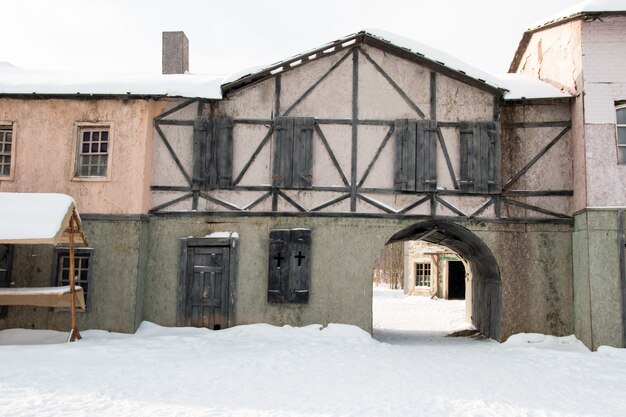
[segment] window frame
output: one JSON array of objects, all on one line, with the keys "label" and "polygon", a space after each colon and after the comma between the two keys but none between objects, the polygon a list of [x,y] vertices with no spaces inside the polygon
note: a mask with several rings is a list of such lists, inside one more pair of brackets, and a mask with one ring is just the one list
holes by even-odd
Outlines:
[{"label": "window frame", "polygon": [[11,133],[11,150],[9,155],[10,159],[9,166],[9,176],[4,176],[0,174],[0,181],[13,181],[15,177],[15,170],[16,148],[16,123],[8,121],[0,121],[0,130],[8,130],[10,127]]},{"label": "window frame", "polygon": [[626,149],[626,143],[620,145],[619,138],[619,129],[623,127],[626,131],[626,124],[618,124],[617,114],[619,110],[626,110],[626,104],[619,104],[615,106],[615,115],[616,119],[615,126],[615,135],[617,155],[617,165],[626,165],[626,154],[622,154],[620,148]]},{"label": "window frame", "polygon": [[[86,312],[90,310],[91,302],[91,295],[93,291],[93,274],[94,252],[95,254],[94,248],[88,247],[79,247],[75,249],[75,258],[88,256],[89,260],[89,263],[87,271],[87,291],[84,291],[84,295],[86,308]],[[55,263],[51,280],[51,286],[56,287],[56,286],[69,285],[69,283],[65,284],[62,283],[60,277],[60,270],[62,266],[61,258],[69,256],[69,246],[57,246],[55,249]],[[76,285],[80,285],[80,282],[76,281]]]},{"label": "window frame", "polygon": [[[72,181],[93,181],[97,182],[102,181],[110,181],[111,179],[112,161],[114,129],[114,122],[76,122],[74,129],[74,147],[72,175]],[[93,129],[108,130],[108,140],[107,153],[106,172],[106,176],[82,176],[79,174],[81,166],[80,162],[82,139],[82,133],[87,129]]]},{"label": "window frame", "polygon": [[[428,262],[414,262],[415,279],[414,280],[415,283],[414,288],[432,288],[432,263]],[[419,277],[428,277],[428,285],[418,285],[418,281]],[[424,267],[425,272],[427,266],[428,275],[424,274],[418,274],[418,269],[420,266]]]}]

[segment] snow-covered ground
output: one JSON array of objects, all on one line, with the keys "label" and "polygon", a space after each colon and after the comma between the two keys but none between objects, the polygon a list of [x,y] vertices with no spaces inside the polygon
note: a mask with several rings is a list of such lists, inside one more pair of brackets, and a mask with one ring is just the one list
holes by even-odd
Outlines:
[{"label": "snow-covered ground", "polygon": [[301,328],[249,325],[218,331],[184,328],[163,328],[145,321],[134,336],[100,331],[83,331],[84,340],[70,344],[60,343],[67,335],[51,331],[9,330],[0,332],[0,416],[307,416],[323,417],[338,416],[485,416],[504,417],[527,416],[626,416],[626,350],[604,348],[591,353],[573,337],[557,338],[540,335],[517,335],[504,344],[472,338],[445,337],[446,332],[464,327],[462,303],[405,296],[389,290],[376,290],[374,312],[376,324],[382,328],[374,333],[383,343],[357,328],[343,325],[309,326]]}]

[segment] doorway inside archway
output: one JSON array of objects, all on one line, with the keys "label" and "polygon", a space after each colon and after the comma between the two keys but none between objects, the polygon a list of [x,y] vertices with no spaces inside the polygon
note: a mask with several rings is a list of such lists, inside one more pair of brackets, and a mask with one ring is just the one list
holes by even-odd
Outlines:
[{"label": "doorway inside archway", "polygon": [[[402,276],[402,295],[420,296],[429,300],[444,301],[457,304],[455,307],[458,315],[459,303],[464,303],[460,315],[485,336],[500,341],[501,317],[501,300],[500,277],[498,265],[490,249],[476,234],[457,224],[446,221],[430,220],[417,223],[401,230],[390,239],[376,262],[374,270],[374,282],[392,288],[392,283],[399,281],[398,276]],[[454,318],[445,314],[455,314],[441,309],[442,303],[433,308],[437,311],[430,321],[442,319],[443,323]],[[435,305],[422,303],[421,307],[424,311],[413,319],[418,320],[432,313],[426,313]],[[376,332],[377,318],[377,306],[382,305],[374,299],[374,327]],[[382,295],[380,290],[374,289],[374,297],[392,297],[390,293]],[[401,271],[396,268],[385,270],[386,266],[402,264]],[[450,328],[444,328],[440,331],[454,331]],[[404,301],[406,305],[416,301]]]}]

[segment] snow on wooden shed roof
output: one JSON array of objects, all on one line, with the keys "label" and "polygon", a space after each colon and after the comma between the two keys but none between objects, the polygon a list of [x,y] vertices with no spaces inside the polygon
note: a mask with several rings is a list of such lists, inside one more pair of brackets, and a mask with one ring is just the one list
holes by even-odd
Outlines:
[{"label": "snow on wooden shed roof", "polygon": [[16,67],[6,62],[0,62],[0,94],[14,94],[19,95],[28,94],[51,95],[96,95],[119,96],[158,96],[218,99],[222,98],[220,89],[221,79],[214,76],[191,74],[127,74],[84,72],[70,72],[31,70]]},{"label": "snow on wooden shed roof", "polygon": [[75,206],[74,200],[69,195],[46,193],[10,193],[0,192],[0,243],[5,244],[56,244],[67,240],[64,233]]}]

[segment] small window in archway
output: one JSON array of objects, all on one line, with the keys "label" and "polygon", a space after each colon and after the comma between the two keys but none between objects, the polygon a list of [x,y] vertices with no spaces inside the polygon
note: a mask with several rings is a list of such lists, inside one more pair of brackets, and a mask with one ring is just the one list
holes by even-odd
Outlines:
[{"label": "small window in archway", "polygon": [[431,263],[415,263],[416,272],[415,276],[416,278],[415,287],[430,287],[431,283]]}]

